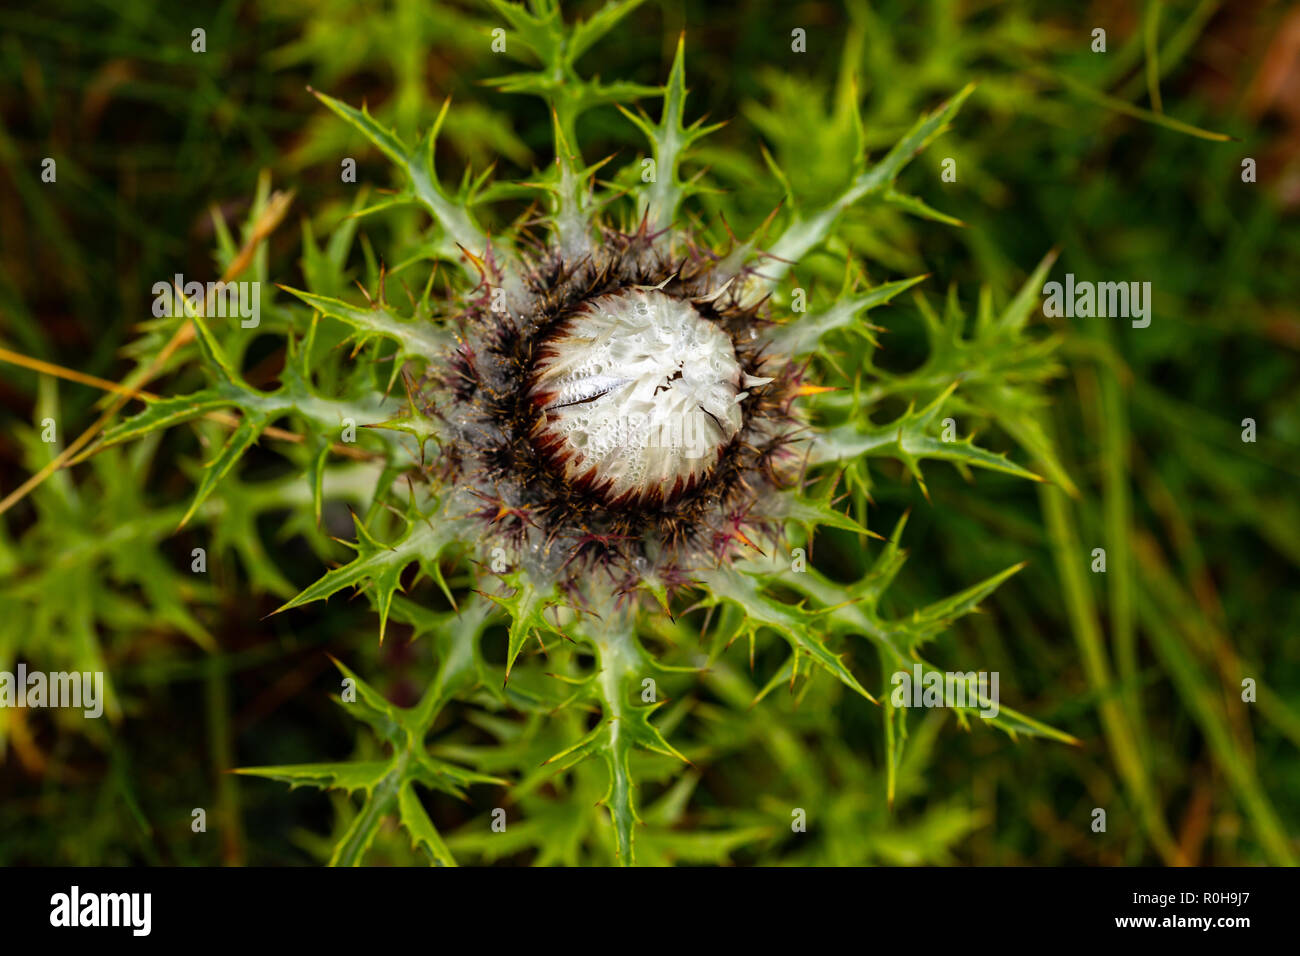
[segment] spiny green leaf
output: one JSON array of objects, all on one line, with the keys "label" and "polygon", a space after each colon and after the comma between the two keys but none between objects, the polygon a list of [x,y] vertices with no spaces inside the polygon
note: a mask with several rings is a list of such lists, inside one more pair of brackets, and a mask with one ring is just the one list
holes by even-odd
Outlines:
[{"label": "spiny green leaf", "polygon": [[848,669],[843,660],[827,648],[823,615],[779,602],[766,591],[755,576],[732,567],[724,567],[700,575],[707,592],[701,603],[708,606],[725,601],[735,605],[745,614],[745,632],[751,633],[761,627],[770,627],[790,644],[795,653],[803,653],[854,691],[874,702],[874,698]]},{"label": "spiny green leaf", "polygon": [[784,510],[781,516],[784,520],[792,522],[803,528],[806,540],[810,540],[818,527],[829,527],[857,534],[872,535],[870,531],[850,516],[834,507],[832,497],[834,489],[830,488],[822,497],[812,498],[800,493],[788,493],[782,497]]},{"label": "spiny green leaf", "polygon": [[424,852],[435,866],[456,866],[456,860],[437,831],[415,792],[413,785],[408,782],[400,788],[398,798],[399,821],[411,838],[412,848]]},{"label": "spiny green leaf", "polygon": [[399,540],[390,545],[381,544],[366,529],[360,519],[353,516],[359,540],[347,545],[357,552],[357,557],[347,564],[328,572],[274,612],[279,613],[318,600],[323,600],[345,588],[370,586],[380,615],[380,638],[382,642],[394,594],[400,589],[402,572],[413,561],[431,564],[436,562],[444,549],[455,540],[455,528],[452,522],[444,521],[434,524],[412,520]]},{"label": "spiny green leaf", "polygon": [[537,636],[540,642],[540,634],[544,631],[561,634],[557,627],[547,621],[544,615],[545,610],[560,603],[559,595],[553,590],[537,586],[530,575],[520,570],[515,570],[502,575],[503,582],[514,591],[508,595],[499,595],[484,592],[484,596],[506,610],[510,616],[505,674],[507,682],[512,669],[529,637]]},{"label": "spiny green leaf", "polygon": [[361,791],[370,794],[388,772],[389,761],[375,761],[329,762],[324,763],[238,768],[234,772],[243,775],[260,777],[286,783],[293,789],[303,785],[322,789],[336,789],[351,793]]},{"label": "spiny green leaf", "polygon": [[643,212],[651,230],[666,229],[673,223],[682,200],[697,188],[692,183],[684,182],[679,177],[679,164],[687,149],[697,140],[721,127],[721,123],[705,127],[701,118],[688,126],[683,125],[686,94],[684,74],[684,34],[679,39],[668,82],[664,90],[662,114],[658,125],[653,125],[644,112],[636,114],[620,106],[620,110],[649,138],[654,155],[655,177],[644,190],[645,202]]},{"label": "spiny green leaf", "polygon": [[398,342],[400,357],[426,361],[441,354],[455,342],[449,331],[431,325],[426,317],[404,318],[387,306],[376,304],[369,308],[361,308],[342,301],[283,286],[279,287],[321,313],[361,331],[363,339],[378,335]]},{"label": "spiny green leaf", "polygon": [[935,138],[943,132],[974,89],[974,84],[970,84],[916,124],[878,163],[862,172],[838,198],[816,212],[806,216],[797,212],[781,236],[768,251],[772,260],[763,269],[767,286],[772,287],[786,274],[791,263],[799,261],[814,247],[828,236],[835,222],[843,211],[868,198],[885,199],[885,194],[904,167]]},{"label": "spiny green leaf", "polygon": [[256,441],[269,422],[269,414],[246,414],[216,457],[205,465],[205,469],[191,505],[181,520],[180,525],[185,525],[222,480]]},{"label": "spiny green leaf", "polygon": [[851,425],[829,428],[816,436],[814,458],[820,462],[851,460],[867,456],[888,456],[896,458],[905,465],[925,489],[919,466],[921,459],[939,459],[1001,472],[1039,482],[1044,479],[1007,459],[1004,454],[996,454],[974,445],[972,436],[962,440],[944,441],[928,433],[958,383],[954,383],[927,406],[919,410],[911,407],[891,423],[864,429]]},{"label": "spiny green leaf", "polygon": [[842,296],[830,307],[819,312],[795,316],[772,336],[774,347],[790,355],[801,356],[816,350],[824,337],[832,331],[853,327],[864,314],[877,306],[886,304],[897,295],[926,279],[928,274],[878,285],[860,296]]},{"label": "spiny green leaf", "polygon": [[292,787],[302,785],[364,793],[363,804],[332,854],[331,865],[360,865],[384,818],[394,812],[416,848],[427,854],[434,865],[455,865],[455,860],[425,812],[413,787],[416,783],[463,799],[464,788],[474,783],[500,785],[507,781],[431,757],[425,750],[424,740],[445,699],[435,694],[413,709],[395,706],[338,660],[334,663],[351,683],[356,697],[339,701],[349,714],[369,726],[392,750],[387,760],[243,768],[238,773],[288,782]]},{"label": "spiny green leaf", "polygon": [[414,193],[439,223],[451,243],[445,250],[451,257],[456,244],[481,256],[487,245],[487,237],[474,221],[467,202],[451,198],[439,183],[433,163],[437,135],[445,118],[450,101],[445,101],[435,123],[417,147],[410,148],[391,130],[385,129],[373,119],[366,108],[358,110],[323,93],[311,91],[322,103],[362,133],[386,156],[406,173]]},{"label": "spiny green leaf", "polygon": [[146,399],[144,410],[105,431],[99,445],[101,449],[128,442],[191,420],[213,411],[217,411],[231,406],[231,398],[215,390],[207,390],[170,398]]}]

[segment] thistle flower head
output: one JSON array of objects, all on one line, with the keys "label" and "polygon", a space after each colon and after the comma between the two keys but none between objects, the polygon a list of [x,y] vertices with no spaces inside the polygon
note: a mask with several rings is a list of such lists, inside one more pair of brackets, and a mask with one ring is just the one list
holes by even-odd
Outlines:
[{"label": "thistle flower head", "polygon": [[447,446],[457,466],[443,477],[456,494],[475,498],[491,544],[504,540],[536,573],[591,585],[590,572],[597,565],[612,569],[611,582],[639,567],[680,575],[730,557],[734,547],[757,536],[773,492],[797,476],[791,384],[799,377],[767,351],[763,309],[742,305],[734,274],[719,272],[716,256],[667,257],[673,237],[642,229],[629,234],[601,225],[602,242],[589,247],[576,262],[562,246],[542,245],[537,262],[491,266],[488,286],[517,290],[513,297],[477,290],[465,305],[460,340],[424,397],[424,406],[441,421],[454,423]]},{"label": "thistle flower head", "polygon": [[724,330],[701,317],[691,303],[656,290],[631,289],[604,295],[584,303],[546,337],[537,356],[530,395],[539,413],[536,441],[569,482],[586,485],[613,505],[674,500],[699,485],[743,426],[744,389],[771,382],[745,373],[736,359],[734,346]]}]

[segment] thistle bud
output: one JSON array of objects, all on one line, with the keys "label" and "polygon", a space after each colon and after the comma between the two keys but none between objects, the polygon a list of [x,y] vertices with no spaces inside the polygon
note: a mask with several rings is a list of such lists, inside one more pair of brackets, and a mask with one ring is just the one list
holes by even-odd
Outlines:
[{"label": "thistle bud", "polygon": [[612,504],[667,503],[694,488],[717,463],[721,453],[743,427],[744,386],[765,381],[744,375],[727,332],[701,316],[690,302],[655,290],[627,289],[588,300],[554,330],[539,350],[530,395],[538,415],[533,441],[568,481],[590,489]]}]

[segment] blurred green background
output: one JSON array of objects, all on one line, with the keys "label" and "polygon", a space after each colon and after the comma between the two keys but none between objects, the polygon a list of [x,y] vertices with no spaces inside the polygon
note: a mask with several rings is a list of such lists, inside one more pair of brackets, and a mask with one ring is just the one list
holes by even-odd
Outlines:
[{"label": "blurred green background", "polygon": [[[884,152],[915,119],[973,79],[980,84],[953,127],[905,173],[906,189],[965,223],[961,228],[880,210],[853,221],[848,239],[872,283],[925,272],[931,302],[952,286],[969,306],[983,284],[1009,295],[1052,247],[1061,251],[1051,277],[1151,282],[1155,306],[1149,329],[1104,319],[1034,319],[1064,336],[1047,417],[1078,497],[931,467],[928,506],[907,482],[878,482],[872,528],[885,532],[908,506],[910,563],[894,588],[902,606],[936,599],[1019,560],[1030,566],[939,641],[936,665],[1001,671],[1004,701],[1083,740],[1081,748],[958,730],[944,714],[917,721],[896,806],[882,801],[879,715],[860,698],[773,695],[740,727],[723,728],[700,767],[693,814],[763,818],[763,793],[783,786],[763,739],[778,732],[809,755],[802,799],[832,823],[797,852],[776,840],[728,853],[738,863],[1239,864],[1294,862],[1300,825],[1300,259],[1300,8],[1263,2],[650,2],[582,59],[588,75],[660,84],[684,30],[690,115],[730,120],[695,156],[717,193],[695,209],[704,219],[722,211],[738,235],[757,226],[782,197],[761,155],[764,145],[805,196],[835,182],[849,162],[835,117],[860,110],[870,153]],[[268,243],[272,276],[299,285],[300,219],[325,236],[352,206],[358,187],[339,183],[339,158],[356,156],[360,183],[393,184],[387,164],[310,96],[308,86],[360,104],[409,137],[453,97],[438,165],[445,178],[495,162],[497,179],[521,179],[549,160],[550,118],[535,98],[504,95],[481,81],[509,70],[490,52],[491,8],[425,0],[286,0],[214,3],[46,1],[0,11],[0,348],[118,382],[159,278],[214,278],[212,206],[241,221],[266,170],[274,187],[297,190],[290,216]],[[58,476],[0,518],[0,671],[99,659],[112,678],[122,713],[94,723],[64,713],[0,710],[0,864],[295,864],[321,861],[347,801],[225,775],[228,767],[342,757],[356,747],[354,727],[329,700],[332,652],[401,704],[413,701],[432,673],[428,647],[393,636],[380,648],[366,603],[335,601],[264,619],[281,601],[250,584],[250,567],[302,586],[344,553],[305,520],[301,480],[269,454],[220,491],[225,539],[202,582],[187,571],[198,530],[172,535],[203,451],[185,434],[107,460],[103,455]],[[13,492],[42,462],[36,422],[53,412],[70,439],[93,421],[102,391],[0,362],[0,496]],[[888,328],[880,364],[903,371],[924,360],[926,340],[917,301],[904,298],[871,318]],[[585,159],[637,156],[635,130],[614,108],[586,113],[578,127]],[[476,791],[473,806],[434,802],[429,811],[447,831],[501,800]],[[830,572],[863,562],[832,535],[815,557]],[[376,846],[377,862],[413,861],[403,837],[387,833]],[[699,691],[703,701],[737,692],[725,670]],[[806,29],[809,53],[788,64],[790,30]],[[190,831],[193,807],[210,808],[207,834]],[[359,227],[376,238],[408,228],[400,221]],[[1092,808],[1109,808],[1106,833],[1090,831]],[[1089,571],[1092,548],[1107,549],[1107,573]],[[57,160],[57,183],[41,182],[44,158]],[[567,17],[589,16],[599,4],[569,3]],[[1257,701],[1242,702],[1242,678],[1257,681]],[[1257,442],[1242,442],[1242,419],[1257,422]],[[191,51],[191,30],[202,27],[207,52]],[[956,182],[941,179],[943,159],[956,160]],[[1257,182],[1242,182],[1245,158],[1255,160]],[[1096,28],[1106,30],[1106,53],[1092,52]],[[347,537],[345,509],[326,528]]]}]

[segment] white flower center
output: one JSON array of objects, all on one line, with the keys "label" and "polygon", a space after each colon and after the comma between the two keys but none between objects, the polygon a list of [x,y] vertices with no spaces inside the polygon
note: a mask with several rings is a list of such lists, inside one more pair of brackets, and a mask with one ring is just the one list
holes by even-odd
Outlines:
[{"label": "white flower center", "polygon": [[747,394],[742,389],[770,381],[746,375],[738,363],[731,340],[720,327],[702,318],[689,302],[652,290],[632,290],[604,295],[585,304],[543,347],[537,359],[530,397],[543,413],[534,441],[562,468],[567,481],[587,485],[613,504],[668,500],[693,487],[717,463],[721,449],[732,440],[744,424],[740,404]]}]

